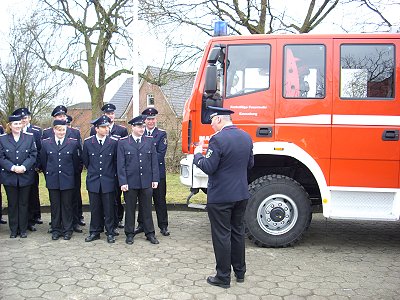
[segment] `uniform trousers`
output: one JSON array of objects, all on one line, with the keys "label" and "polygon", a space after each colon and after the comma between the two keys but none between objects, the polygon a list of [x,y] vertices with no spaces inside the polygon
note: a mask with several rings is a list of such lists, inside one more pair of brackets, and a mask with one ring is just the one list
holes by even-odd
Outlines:
[{"label": "uniform trousers", "polygon": [[117,186],[115,194],[114,209],[114,227],[117,228],[119,222],[122,221],[124,214],[124,207],[122,204],[122,199],[121,201],[122,196],[122,192],[120,188],[118,187]]},{"label": "uniform trousers", "polygon": [[4,187],[6,191],[8,202],[8,211],[9,227],[12,234],[22,233],[26,233],[27,228],[28,224],[28,202],[31,185],[20,187],[13,186],[9,186],[5,185]]},{"label": "uniform trousers", "polygon": [[138,201],[139,208],[142,212],[143,220],[143,225],[144,231],[146,236],[150,234],[154,234],[154,226],[152,216],[152,206],[151,204],[152,188],[147,188],[145,189],[134,189],[124,192],[124,196],[126,208],[125,213],[125,228],[124,228],[126,236],[134,235],[135,223],[135,216],[136,204]]},{"label": "uniform trousers", "polygon": [[74,189],[63,190],[53,189],[49,189],[49,195],[51,207],[51,221],[52,233],[56,233],[60,234],[71,233],[72,235],[73,229],[73,203]]},{"label": "uniform trousers", "polygon": [[73,226],[74,226],[78,225],[80,221],[83,216],[82,206],[81,187],[81,173],[77,173],[79,174],[75,174],[75,189],[74,189],[72,206],[73,212]]},{"label": "uniform trousers", "polygon": [[39,183],[39,175],[36,171],[34,177],[34,182],[31,187],[30,195],[28,205],[29,220],[28,221],[29,225],[35,225],[36,223],[36,219],[40,219],[41,217],[40,203],[39,194],[39,187],[38,189]]},{"label": "uniform trousers", "polygon": [[2,197],[1,188],[1,184],[0,186],[0,220],[2,217]]},{"label": "uniform trousers", "polygon": [[102,193],[100,188],[100,193],[88,192],[89,196],[90,208],[91,213],[90,230],[90,234],[98,234],[104,231],[105,226],[107,236],[108,235],[112,235],[114,227],[114,204],[115,194],[114,192],[106,193]]},{"label": "uniform trousers", "polygon": [[[153,201],[157,217],[157,222],[160,229],[169,227],[168,226],[168,218],[166,200],[166,178],[161,179],[157,188],[158,189],[153,189]],[[141,211],[139,207],[138,220],[139,226],[143,224],[142,220]]]},{"label": "uniform trousers", "polygon": [[216,262],[217,277],[225,282],[230,282],[231,266],[237,276],[243,278],[246,271],[245,256],[245,235],[244,216],[247,204],[247,200],[242,200],[242,201],[223,203],[207,203],[207,209],[209,218],[211,225],[212,240]]}]

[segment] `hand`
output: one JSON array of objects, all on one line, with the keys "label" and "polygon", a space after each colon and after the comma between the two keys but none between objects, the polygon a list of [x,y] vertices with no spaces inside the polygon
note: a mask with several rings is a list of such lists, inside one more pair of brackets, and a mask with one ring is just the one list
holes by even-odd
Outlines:
[{"label": "hand", "polygon": [[158,187],[158,182],[152,182],[152,188],[155,189]]},{"label": "hand", "polygon": [[199,146],[196,146],[194,150],[194,154],[196,154],[200,153],[201,154],[202,153],[202,149],[203,149],[201,145],[197,145]]},{"label": "hand", "polygon": [[122,185],[121,188],[122,193],[123,192],[127,192],[128,190],[128,185],[126,184],[127,185]]}]

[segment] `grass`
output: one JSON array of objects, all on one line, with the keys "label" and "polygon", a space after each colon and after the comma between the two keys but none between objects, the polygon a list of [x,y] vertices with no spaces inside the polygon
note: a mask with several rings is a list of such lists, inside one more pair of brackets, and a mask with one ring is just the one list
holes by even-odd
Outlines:
[{"label": "grass", "polygon": [[[179,178],[179,174],[169,173],[167,176],[167,193],[166,197],[167,203],[172,204],[182,204],[186,203],[186,199],[190,192],[188,187],[181,184]],[[50,206],[49,200],[48,191],[45,185],[45,181],[43,173],[39,173],[39,189],[40,201],[42,206]],[[81,189],[82,199],[83,204],[89,204],[87,189],[86,191],[86,171],[83,171],[82,176],[82,185]],[[200,191],[197,195],[193,196],[191,202],[198,203],[206,203],[206,195]],[[7,199],[4,188],[2,188],[3,202],[3,207],[7,207]]]}]

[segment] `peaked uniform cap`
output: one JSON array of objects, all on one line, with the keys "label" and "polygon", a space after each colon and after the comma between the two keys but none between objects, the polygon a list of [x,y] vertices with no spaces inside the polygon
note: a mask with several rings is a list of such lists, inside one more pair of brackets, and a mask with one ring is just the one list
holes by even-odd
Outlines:
[{"label": "peaked uniform cap", "polygon": [[103,115],[96,119],[91,122],[91,125],[92,123],[95,127],[102,126],[109,126],[111,122],[111,119],[107,116]]},{"label": "peaked uniform cap", "polygon": [[155,118],[158,113],[157,109],[156,109],[153,107],[148,107],[150,108],[146,108],[142,113],[142,115],[144,115],[148,118]]},{"label": "peaked uniform cap", "polygon": [[132,119],[128,122],[128,124],[135,125],[143,125],[144,121],[146,118],[146,116],[142,115],[140,115]]},{"label": "peaked uniform cap", "polygon": [[66,115],[66,123],[69,124],[72,122],[73,118],[72,116],[68,115]]},{"label": "peaked uniform cap", "polygon": [[230,115],[234,113],[234,111],[221,107],[208,106],[210,107],[207,108],[209,109],[211,113],[210,115],[210,119],[218,115]]},{"label": "peaked uniform cap", "polygon": [[22,117],[21,115],[10,115],[8,118],[8,122],[12,122],[19,121],[23,118]]},{"label": "peaked uniform cap", "polygon": [[116,106],[114,104],[110,103],[104,105],[103,106],[101,109],[103,112],[112,112],[116,110]]},{"label": "peaked uniform cap", "polygon": [[67,124],[65,120],[54,120],[53,122],[53,126],[62,125],[66,125]]},{"label": "peaked uniform cap", "polygon": [[23,117],[30,115],[31,115],[31,113],[28,108],[22,107],[23,108],[19,108],[15,110],[12,114],[15,115],[21,115]]},{"label": "peaked uniform cap", "polygon": [[55,117],[56,116],[60,114],[66,114],[67,112],[67,108],[63,105],[58,105],[58,106],[54,108],[51,114],[51,116]]}]

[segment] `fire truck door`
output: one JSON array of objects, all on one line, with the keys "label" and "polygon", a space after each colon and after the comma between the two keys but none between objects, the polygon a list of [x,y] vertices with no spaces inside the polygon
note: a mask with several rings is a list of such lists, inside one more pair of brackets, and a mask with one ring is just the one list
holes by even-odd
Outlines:
[{"label": "fire truck door", "polygon": [[331,186],[382,188],[399,188],[400,148],[399,136],[400,124],[400,91],[394,90],[400,86],[395,83],[400,74],[394,74],[400,68],[394,65],[399,54],[400,43],[395,40],[371,39],[344,40],[336,39],[334,45],[332,139],[330,182]]}]

